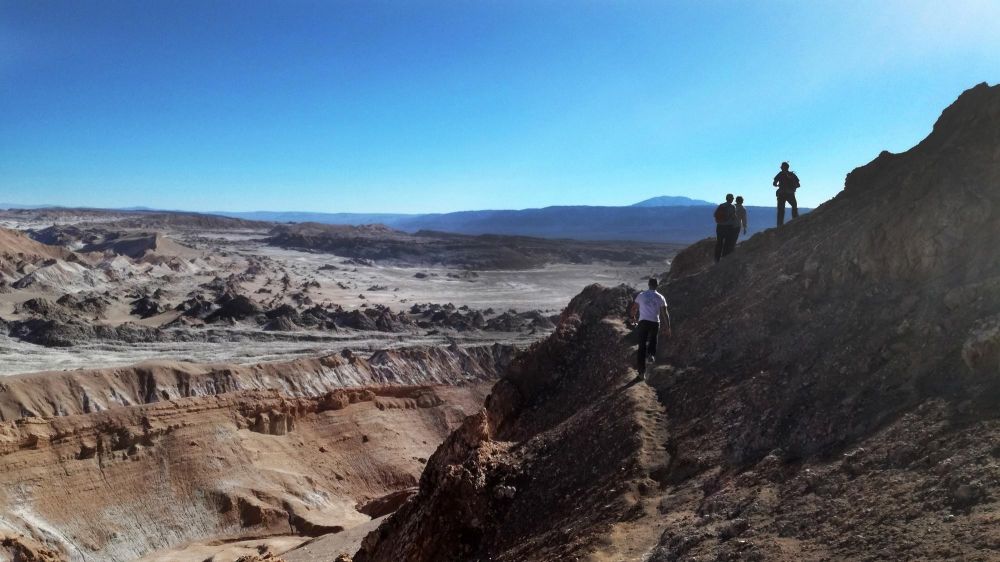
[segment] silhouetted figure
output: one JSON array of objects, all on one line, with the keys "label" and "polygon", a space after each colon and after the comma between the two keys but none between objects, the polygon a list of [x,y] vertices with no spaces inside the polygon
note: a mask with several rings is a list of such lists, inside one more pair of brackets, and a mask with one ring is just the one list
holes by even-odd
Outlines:
[{"label": "silhouetted figure", "polygon": [[784,222],[785,204],[790,202],[793,219],[798,217],[798,212],[795,192],[800,186],[799,179],[794,172],[789,170],[789,165],[786,161],[781,164],[781,171],[774,177],[773,186],[778,188],[776,192],[777,204],[777,225],[781,226]]},{"label": "silhouetted figure", "polygon": [[639,345],[637,359],[637,370],[640,376],[645,373],[647,358],[654,363],[661,316],[664,322],[664,332],[667,337],[671,336],[670,320],[665,297],[657,291],[658,282],[656,278],[650,278],[648,282],[649,289],[638,294],[630,309],[630,316],[633,321],[638,317],[637,334],[639,338]]},{"label": "silhouetted figure", "polygon": [[747,235],[748,225],[748,217],[746,209],[743,205],[744,199],[742,196],[737,196],[735,200],[735,206],[738,220],[739,220],[743,235]]},{"label": "silhouetted figure", "polygon": [[719,262],[721,258],[731,253],[735,248],[739,234],[740,224],[736,208],[733,204],[734,196],[731,194],[726,194],[726,202],[719,205],[714,212],[714,217],[716,222],[717,240],[715,251],[715,261]]}]

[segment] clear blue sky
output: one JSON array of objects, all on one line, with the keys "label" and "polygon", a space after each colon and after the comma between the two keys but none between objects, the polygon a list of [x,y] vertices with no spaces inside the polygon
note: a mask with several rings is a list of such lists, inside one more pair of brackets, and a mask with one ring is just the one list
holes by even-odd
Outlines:
[{"label": "clear blue sky", "polygon": [[205,210],[287,210],[345,212],[428,212],[568,204],[621,205],[664,194],[718,200],[727,190],[744,194],[750,204],[773,204],[771,181],[781,160],[788,159],[802,179],[801,203],[814,206],[839,192],[845,173],[886,149],[900,152],[925,137],[941,110],[974,83],[1000,81],[1000,1],[717,1],[653,2],[512,0],[432,2],[412,1],[90,1],[0,0],[0,202]]}]

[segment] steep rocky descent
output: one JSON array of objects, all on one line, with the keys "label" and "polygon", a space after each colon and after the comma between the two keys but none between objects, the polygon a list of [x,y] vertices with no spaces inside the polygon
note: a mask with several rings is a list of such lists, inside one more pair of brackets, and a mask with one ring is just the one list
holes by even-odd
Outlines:
[{"label": "steep rocky descent", "polygon": [[198,396],[139,406],[49,419],[29,418],[0,423],[0,559],[31,561],[133,560],[153,552],[200,545],[188,551],[165,554],[160,560],[205,561],[240,539],[258,538],[267,551],[286,550],[316,536],[339,532],[370,521],[363,507],[412,487],[432,449],[480,403],[485,389],[476,384],[461,387],[409,386],[340,389],[309,398],[292,398],[277,390],[244,391],[212,396]]},{"label": "steep rocky descent", "polygon": [[365,540],[354,561],[569,560],[587,550],[622,521],[641,517],[650,508],[642,493],[656,487],[649,475],[658,473],[667,458],[662,449],[658,407],[648,387],[625,388],[628,352],[622,316],[634,292],[624,287],[608,289],[592,285],[568,305],[556,333],[520,358],[493,390],[481,412],[470,418],[433,454],[423,475],[417,496]]},{"label": "steep rocky descent", "polygon": [[366,358],[349,351],[324,357],[248,365],[183,363],[172,361],[153,361],[129,367],[47,372],[8,376],[0,380],[0,421],[30,417],[50,417],[90,413],[193,396],[213,395],[244,390],[280,389],[288,397],[315,396],[345,387],[377,385],[467,384],[493,380],[505,369],[515,354],[514,347],[496,344],[492,346],[466,347],[418,347],[379,351]]},{"label": "steep rocky descent", "polygon": [[[563,560],[616,537],[646,546],[641,554],[591,559],[667,561],[679,560],[1000,559],[1000,320],[1000,87],[980,85],[964,93],[941,117],[928,138],[903,155],[884,154],[849,175],[844,193],[803,218],[753,237],[719,265],[671,278],[665,289],[675,324],[675,338],[666,342],[649,380],[667,414],[666,453],[646,452],[656,482],[643,488],[657,499],[657,513],[637,510],[632,526],[568,525],[565,514],[598,515],[590,501],[600,490],[619,489],[643,477],[626,469],[618,476],[601,472],[602,461],[637,457],[618,450],[629,442],[627,432],[617,433],[618,442],[602,440],[612,426],[635,415],[634,390],[607,398],[614,381],[626,380],[621,336],[594,318],[573,329],[598,335],[574,362],[564,326],[517,364],[545,366],[531,372],[548,382],[562,360],[574,366],[560,386],[507,391],[517,374],[499,382],[483,413],[471,419],[436,452],[422,478],[420,494],[367,539],[356,560]],[[553,446],[545,439],[511,440],[515,427],[549,427],[552,404],[572,407],[574,448]],[[583,466],[582,477],[552,480],[548,471]],[[592,410],[615,401],[614,414],[593,418]],[[565,387],[590,390],[593,394],[568,400]],[[651,544],[642,541],[652,527],[660,537]],[[635,426],[633,439],[645,435]]]}]

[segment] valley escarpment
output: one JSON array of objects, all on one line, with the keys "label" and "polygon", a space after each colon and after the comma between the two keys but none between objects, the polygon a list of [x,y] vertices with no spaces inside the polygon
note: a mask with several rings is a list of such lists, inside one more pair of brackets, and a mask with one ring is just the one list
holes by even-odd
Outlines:
[{"label": "valley escarpment", "polygon": [[19,548],[25,560],[132,560],[154,551],[205,540],[214,541],[280,535],[311,537],[338,532],[370,520],[361,510],[370,501],[414,486],[425,458],[440,439],[480,402],[479,391],[472,387],[459,388],[402,386],[342,389],[307,398],[289,398],[276,390],[245,391],[212,396],[192,397],[128,408],[48,419],[28,418],[0,424],[0,508],[0,535],[10,555]]},{"label": "valley escarpment", "polygon": [[511,346],[425,347],[381,351],[365,357],[348,352],[317,358],[251,365],[205,365],[155,361],[130,367],[42,373],[5,377],[0,384],[0,512],[0,553],[27,560],[131,560],[156,552],[204,542],[206,548],[248,538],[285,537],[283,544],[339,533],[392,511],[408,496],[433,448],[482,402],[487,384],[506,368],[516,352]]},{"label": "valley escarpment", "polygon": [[516,354],[513,346],[496,344],[492,346],[458,347],[417,347],[379,351],[366,357],[350,351],[319,357],[248,365],[187,363],[174,361],[153,361],[127,367],[34,373],[0,378],[0,421],[31,417],[48,417],[99,412],[105,410],[196,396],[214,395],[247,390],[278,390],[288,397],[316,396],[341,388],[380,385],[474,384],[496,379]]}]

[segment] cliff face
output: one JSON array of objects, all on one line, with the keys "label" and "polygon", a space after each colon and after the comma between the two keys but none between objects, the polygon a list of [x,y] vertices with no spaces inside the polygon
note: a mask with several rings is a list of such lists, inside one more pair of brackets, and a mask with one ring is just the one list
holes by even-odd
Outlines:
[{"label": "cliff face", "polygon": [[316,396],[340,388],[373,385],[468,384],[496,379],[516,353],[512,345],[498,345],[460,348],[421,347],[379,351],[367,358],[350,352],[309,359],[247,365],[185,363],[173,361],[149,362],[127,367],[36,373],[4,377],[0,383],[0,421],[31,417],[48,417],[89,413],[186,397],[212,395],[245,390],[280,389],[287,397]]},{"label": "cliff face", "polygon": [[479,404],[475,387],[373,387],[334,391],[315,398],[289,398],[276,391],[248,391],[173,400],[149,405],[47,419],[31,418],[0,424],[0,556],[11,555],[13,559],[128,560],[195,541],[227,541],[273,535],[309,537],[338,532],[369,520],[362,505],[415,485],[424,460],[439,441]]},{"label": "cliff face", "polygon": [[[410,492],[436,445],[482,404],[486,386],[509,364],[515,351],[508,345],[470,348],[407,348],[378,352],[367,358],[347,353],[320,358],[251,365],[207,365],[161,362],[130,367],[45,373],[4,377],[0,386],[0,514],[0,560],[132,560],[156,551],[169,551],[160,559],[185,560],[237,540],[284,535],[286,546],[316,536],[340,532],[391,512]],[[181,555],[170,550],[201,541],[205,547]]]},{"label": "cliff face", "polygon": [[[555,335],[529,352],[495,388],[484,410],[451,436],[431,459],[415,499],[366,540],[357,560],[563,560],[586,555],[595,560],[666,560],[995,559],[1000,553],[1000,448],[1000,181],[1000,87],[981,85],[966,92],[944,112],[928,138],[904,154],[884,154],[848,175],[844,193],[806,216],[753,237],[718,265],[671,277],[665,290],[675,324],[675,338],[665,343],[648,384],[614,392],[628,381],[629,348],[616,322],[629,298],[623,290],[589,288],[573,302]],[[619,510],[611,499],[621,490],[635,490]],[[657,392],[656,408],[644,400],[650,386]]]}]

